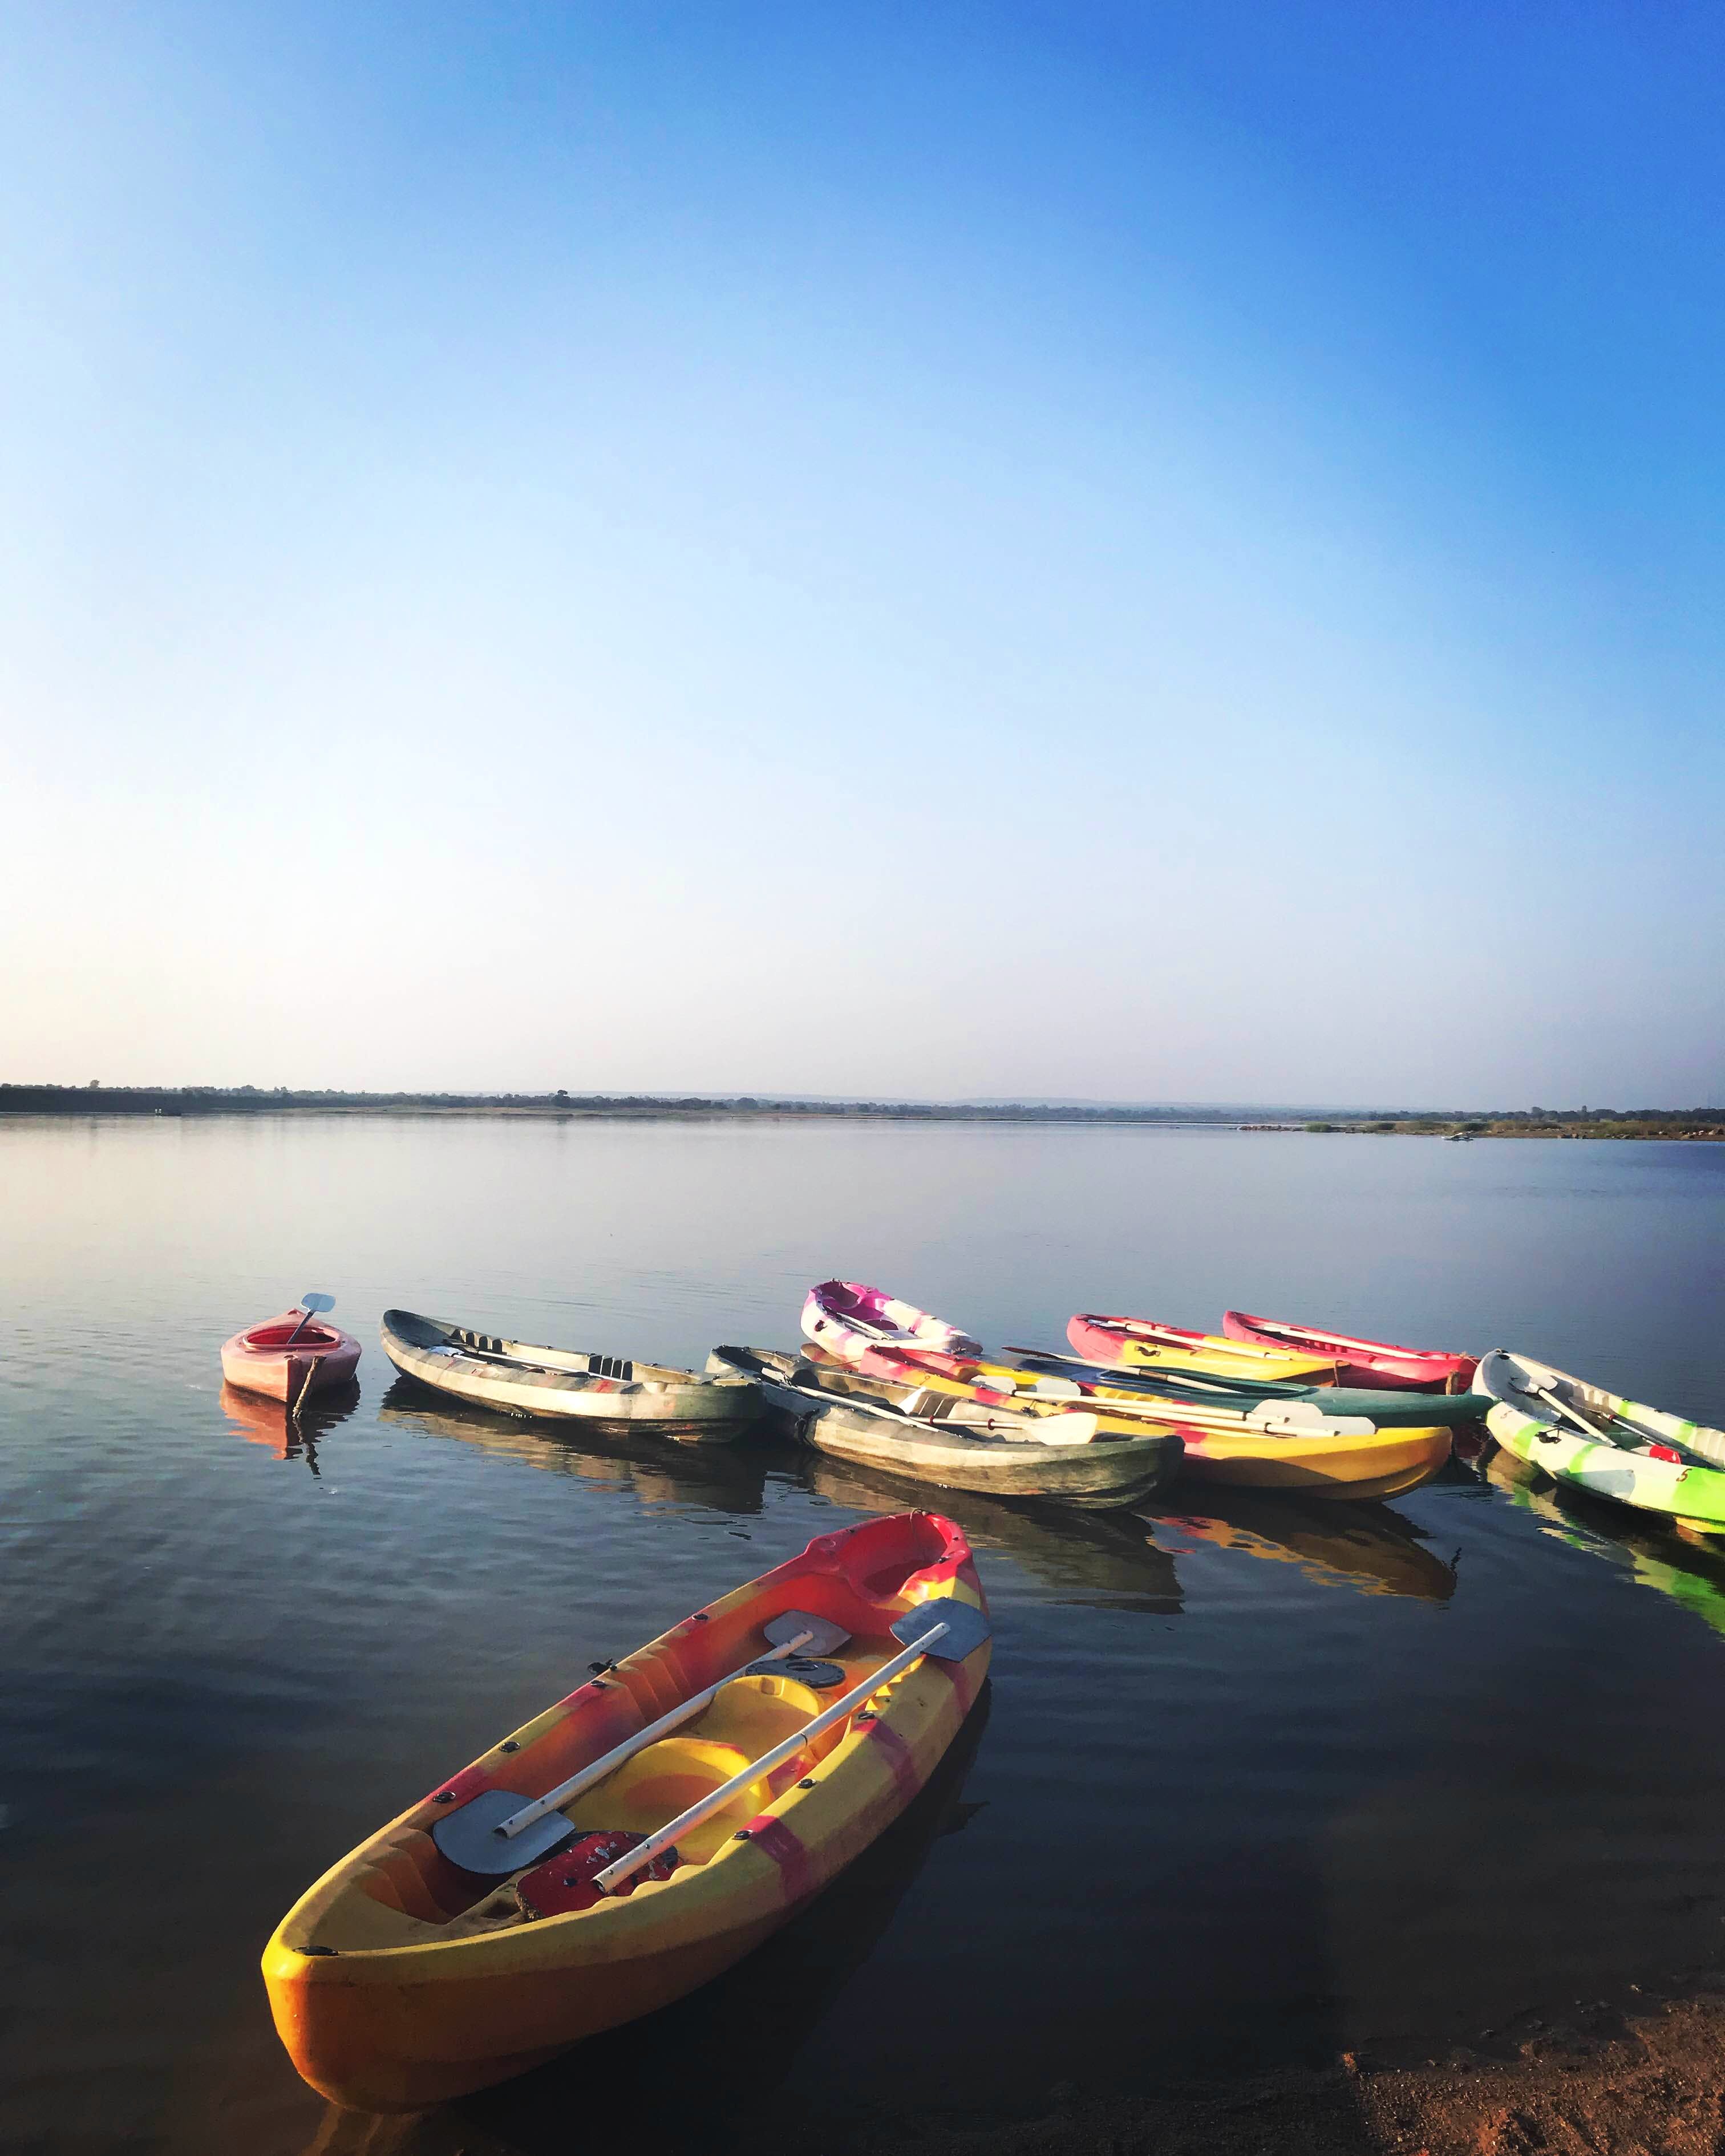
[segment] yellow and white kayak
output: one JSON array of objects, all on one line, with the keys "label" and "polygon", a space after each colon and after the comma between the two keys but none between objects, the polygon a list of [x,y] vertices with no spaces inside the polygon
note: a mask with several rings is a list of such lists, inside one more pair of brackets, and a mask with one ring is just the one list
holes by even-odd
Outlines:
[{"label": "yellow and white kayak", "polygon": [[[711,1604],[572,1691],[402,1814],[336,1865],[295,1904],[270,1942],[262,1964],[277,2029],[300,2076],[335,2102],[375,2112],[418,2109],[511,2077],[582,2039],[655,2010],[723,1972],[815,1895],[907,1807],[957,1736],[984,1681],[990,1657],[983,1597],[963,1532],[941,1515],[917,1512],[869,1520],[813,1541],[802,1554]],[[737,1792],[660,1849],[655,1839],[736,1783]],[[520,1832],[521,1816],[572,1779],[588,1783]],[[789,1660],[805,1618],[831,1641]],[[675,1732],[634,1743],[661,1720]]]}]

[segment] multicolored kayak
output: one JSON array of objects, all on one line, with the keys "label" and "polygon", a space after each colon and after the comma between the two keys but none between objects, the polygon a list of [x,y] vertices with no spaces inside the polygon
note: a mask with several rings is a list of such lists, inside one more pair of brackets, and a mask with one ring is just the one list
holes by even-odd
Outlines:
[{"label": "multicolored kayak", "polygon": [[1486,1419],[1491,1436],[1506,1450],[1548,1473],[1564,1485],[1707,1533],[1725,1533],[1725,1433],[1630,1401],[1527,1357],[1498,1348],[1480,1359],[1476,1383],[1495,1401]]},{"label": "multicolored kayak", "polygon": [[1070,1318],[1065,1331],[1076,1353],[1096,1364],[1125,1369],[1153,1368],[1232,1378],[1328,1384],[1335,1381],[1337,1361],[1334,1353],[1320,1353],[1211,1336],[1144,1318],[1080,1312]]},{"label": "multicolored kayak", "polygon": [[[1148,1395],[1137,1373],[1060,1372],[983,1355],[967,1334],[924,1312],[855,1283],[828,1282],[811,1293],[803,1315],[813,1355],[842,1359],[851,1369],[932,1394],[957,1394],[985,1409],[1024,1409],[1034,1401],[1097,1415],[1099,1437],[1129,1435],[1136,1418],[1177,1431],[1184,1446],[1180,1471],[1194,1479],[1257,1488],[1301,1490],[1315,1496],[1373,1498],[1403,1493],[1437,1474],[1449,1457],[1450,1432],[1433,1417],[1411,1426],[1382,1427],[1370,1418],[1344,1412],[1353,1396],[1314,1389],[1304,1398],[1222,1396],[1205,1399],[1196,1375],[1187,1376],[1179,1401]],[[837,1308],[834,1289],[846,1291],[847,1304]]]},{"label": "multicolored kayak", "polygon": [[984,1681],[991,1654],[986,1605],[963,1532],[941,1515],[909,1512],[869,1520],[813,1541],[803,1553],[694,1614],[536,1717],[355,1849],[299,1900],[270,1940],[262,1965],[277,2029],[302,2077],[336,2103],[376,2112],[418,2109],[511,2077],[587,2036],[647,2014],[696,1988],[739,1959],[820,1891],[907,1807],[957,1736]]},{"label": "multicolored kayak", "polygon": [[1338,1386],[1425,1390],[1453,1394],[1468,1391],[1477,1362],[1470,1355],[1404,1348],[1230,1310],[1224,1312],[1223,1331],[1229,1339],[1294,1353],[1326,1356],[1334,1360]]}]

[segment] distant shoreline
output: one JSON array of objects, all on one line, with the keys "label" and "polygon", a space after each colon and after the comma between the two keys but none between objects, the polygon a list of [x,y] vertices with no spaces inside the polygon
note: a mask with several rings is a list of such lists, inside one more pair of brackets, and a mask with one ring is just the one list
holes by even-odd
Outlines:
[{"label": "distant shoreline", "polygon": [[924,1102],[789,1099],[750,1096],[390,1093],[251,1088],[66,1086],[0,1084],[0,1116],[191,1117],[323,1115],[660,1122],[865,1120],[909,1122],[1209,1128],[1267,1132],[1439,1137],[1465,1142],[1478,1137],[1725,1140],[1725,1111],[1712,1107],[1683,1111],[1527,1110],[1482,1114],[1290,1111],[1024,1102]]},{"label": "distant shoreline", "polygon": [[1073,1104],[928,1102],[784,1099],[750,1096],[371,1093],[273,1089],[80,1087],[0,1084],[0,1115],[114,1116],[182,1117],[321,1114],[580,1120],[680,1121],[886,1120],[904,1122],[1238,1127],[1240,1110]]},{"label": "distant shoreline", "polygon": [[1432,1116],[1240,1124],[1241,1130],[1291,1132],[1310,1134],[1437,1137],[1462,1142],[1480,1138],[1553,1138],[1601,1140],[1683,1140],[1725,1142],[1725,1111],[1712,1109],[1697,1111],[1609,1112],[1603,1115],[1552,1115],[1536,1111],[1501,1116],[1446,1118]]}]

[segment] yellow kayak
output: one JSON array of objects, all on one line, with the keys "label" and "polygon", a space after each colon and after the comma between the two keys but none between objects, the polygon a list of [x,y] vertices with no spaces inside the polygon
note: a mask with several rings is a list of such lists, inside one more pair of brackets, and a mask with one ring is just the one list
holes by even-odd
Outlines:
[{"label": "yellow kayak", "polygon": [[959,1732],[985,1679],[990,1655],[984,1603],[964,1533],[940,1514],[911,1512],[869,1520],[814,1540],[802,1554],[711,1604],[575,1690],[419,1801],[334,1866],[290,1910],[266,1948],[262,1965],[277,2030],[301,2076],[336,2103],[374,2112],[417,2110],[512,2076],[580,2040],[663,2007],[729,1968],[820,1891],[908,1806]]},{"label": "yellow kayak", "polygon": [[1295,1491],[1311,1497],[1363,1500],[1391,1496],[1412,1490],[1439,1473],[1450,1455],[1451,1434],[1448,1428],[1373,1427],[1362,1432],[1242,1430],[1196,1429],[1178,1423],[1186,1443],[1181,1472],[1192,1480],[1243,1488]]}]

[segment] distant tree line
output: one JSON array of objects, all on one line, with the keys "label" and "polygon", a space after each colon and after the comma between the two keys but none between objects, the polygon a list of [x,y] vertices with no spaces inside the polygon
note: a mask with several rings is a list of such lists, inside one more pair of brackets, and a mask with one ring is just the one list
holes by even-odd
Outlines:
[{"label": "distant tree line", "polygon": [[84,1086],[0,1084],[0,1114],[116,1114],[182,1116],[298,1112],[498,1113],[600,1116],[762,1116],[819,1118],[874,1117],[906,1121],[1022,1122],[1100,1123],[1233,1122],[1235,1111],[995,1103],[985,1105],[784,1099],[749,1096],[572,1095],[564,1090],[547,1093],[377,1092],[256,1086],[110,1087],[94,1082]]},{"label": "distant tree line", "polygon": [[[94,1081],[80,1086],[0,1083],[0,1114],[89,1114],[178,1116],[295,1113],[480,1114],[649,1118],[712,1116],[887,1119],[905,1122],[1127,1125],[1236,1125],[1239,1109],[1003,1102],[958,1103],[812,1100],[748,1096],[572,1095],[569,1091],[470,1093],[208,1086],[109,1087]],[[1244,1127],[1329,1132],[1461,1137],[1725,1137],[1725,1109],[1572,1109],[1536,1108],[1496,1111],[1381,1111],[1369,1117],[1330,1113],[1332,1119],[1248,1126]]]}]

